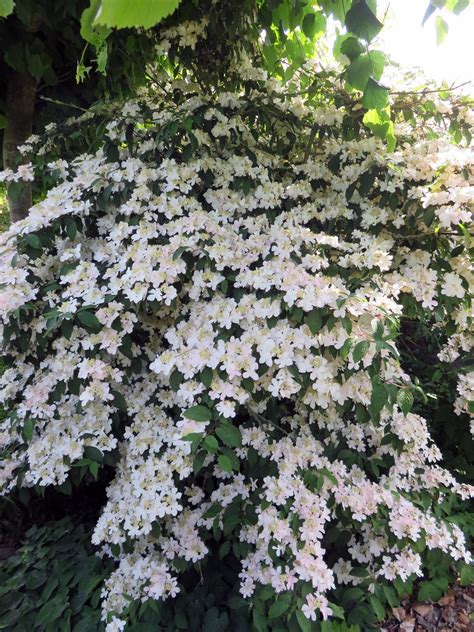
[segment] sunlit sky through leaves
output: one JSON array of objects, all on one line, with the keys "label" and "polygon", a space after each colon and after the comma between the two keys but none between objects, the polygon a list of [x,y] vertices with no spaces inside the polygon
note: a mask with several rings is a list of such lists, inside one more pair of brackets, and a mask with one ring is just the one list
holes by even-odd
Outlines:
[{"label": "sunlit sky through leaves", "polygon": [[405,67],[414,66],[422,68],[428,77],[457,84],[472,81],[469,91],[474,89],[474,2],[458,16],[446,11],[439,12],[449,25],[449,31],[443,43],[438,46],[436,41],[435,14],[431,16],[424,26],[421,25],[429,0],[380,0],[378,4],[378,15],[383,16],[388,7],[388,12],[384,22],[385,26],[380,36],[382,50],[388,52],[391,57]]}]

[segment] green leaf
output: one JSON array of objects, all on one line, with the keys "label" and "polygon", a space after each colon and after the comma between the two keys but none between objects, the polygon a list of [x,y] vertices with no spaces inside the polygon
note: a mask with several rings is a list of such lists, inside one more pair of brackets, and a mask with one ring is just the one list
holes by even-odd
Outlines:
[{"label": "green leaf", "polygon": [[339,350],[339,354],[341,358],[345,360],[348,356],[352,347],[353,342],[351,338],[347,338],[344,343],[343,345]]},{"label": "green leaf", "polygon": [[364,598],[365,594],[363,590],[357,587],[351,587],[343,591],[342,597],[344,602],[351,602],[349,601],[358,602]]},{"label": "green leaf", "polygon": [[374,79],[370,77],[364,90],[363,105],[368,109],[383,109],[388,105],[389,97],[389,93],[388,89],[381,85]]},{"label": "green leaf", "polygon": [[221,440],[224,444],[230,447],[241,447],[242,443],[242,437],[239,429],[229,424],[223,424],[216,429],[216,434]]},{"label": "green leaf", "polygon": [[14,8],[15,3],[14,0],[0,0],[0,17],[6,17],[12,13]]},{"label": "green leaf", "polygon": [[193,462],[193,471],[194,475],[197,475],[202,468],[206,457],[206,452],[202,450],[196,454],[196,455]]},{"label": "green leaf", "polygon": [[68,604],[63,595],[59,595],[52,600],[47,602],[42,606],[37,615],[35,621],[36,626],[40,627],[46,624],[49,624],[57,620],[58,618],[66,608]]},{"label": "green leaf", "polygon": [[275,589],[270,585],[264,585],[258,594],[258,598],[263,601],[266,601],[270,599],[275,596]]},{"label": "green leaf", "polygon": [[460,582],[462,586],[468,586],[474,582],[474,566],[469,564],[463,564],[460,571]]},{"label": "green leaf", "polygon": [[187,630],[188,628],[188,621],[185,613],[181,610],[177,610],[174,617],[174,625],[175,625],[177,629],[183,630]]},{"label": "green leaf", "polygon": [[225,455],[220,455],[218,458],[218,463],[219,465],[225,472],[230,473],[232,472],[232,463],[229,457]]},{"label": "green leaf", "polygon": [[352,7],[346,14],[345,23],[348,31],[369,42],[379,33],[383,26],[369,6],[366,0],[355,0]]},{"label": "green leaf", "polygon": [[238,596],[234,595],[229,598],[228,602],[229,608],[233,610],[246,609],[248,608],[248,602],[244,599]]},{"label": "green leaf", "polygon": [[175,369],[171,374],[169,380],[170,386],[173,391],[178,391],[179,387],[181,384],[183,380],[183,376],[179,371]]},{"label": "green leaf", "polygon": [[214,436],[210,435],[205,437],[204,442],[204,446],[208,451],[213,453],[217,453],[219,449],[219,445],[217,440]]},{"label": "green leaf", "polygon": [[51,58],[45,53],[36,53],[27,48],[26,51],[26,56],[28,68],[29,73],[36,79],[39,81],[43,76],[45,72],[51,67]]},{"label": "green leaf", "polygon": [[310,330],[313,335],[316,335],[322,327],[322,318],[321,311],[315,308],[309,312],[306,316],[305,321]]},{"label": "green leaf", "polygon": [[312,626],[311,622],[300,610],[296,610],[295,613],[297,621],[302,631],[303,632],[311,632],[312,630]]},{"label": "green leaf", "polygon": [[371,594],[368,598],[370,604],[376,616],[378,621],[382,621],[385,617],[385,610],[382,604],[378,599],[378,598]]},{"label": "green leaf", "polygon": [[435,12],[437,7],[434,4],[431,0],[430,1],[424,15],[422,22],[422,27],[434,12]]},{"label": "green leaf", "polygon": [[373,51],[356,57],[346,69],[346,78],[351,86],[361,91],[365,90],[370,78],[377,80],[382,76],[385,64],[385,55],[380,51]]},{"label": "green leaf", "polygon": [[371,401],[370,405],[371,415],[376,416],[381,412],[388,400],[388,393],[385,385],[377,375],[372,380],[372,388]]},{"label": "green leaf", "polygon": [[257,632],[267,632],[268,628],[267,624],[267,620],[265,616],[261,610],[254,608],[252,615],[252,619],[254,627]]},{"label": "green leaf", "polygon": [[186,435],[182,437],[183,442],[184,441],[195,442],[199,442],[203,436],[203,433],[198,432],[194,432]]},{"label": "green leaf", "polygon": [[276,601],[270,606],[268,615],[270,619],[279,617],[287,611],[290,605],[290,601],[282,600],[281,599]]},{"label": "green leaf", "polygon": [[33,436],[34,424],[33,420],[30,418],[25,420],[23,427],[23,436],[26,441],[31,441],[31,440]]},{"label": "green leaf", "polygon": [[61,322],[61,333],[68,341],[71,337],[74,325],[73,320],[71,319],[66,319]]},{"label": "green leaf", "polygon": [[208,510],[203,514],[203,518],[206,519],[214,518],[220,514],[222,510],[222,506],[218,503],[214,503]]},{"label": "green leaf", "polygon": [[96,17],[94,24],[106,25],[110,27],[120,28],[137,27],[150,28],[162,20],[175,11],[180,3],[180,0],[102,0],[100,13]]},{"label": "green leaf", "polygon": [[89,463],[88,467],[91,474],[92,474],[95,479],[97,479],[97,477],[99,469],[99,465],[97,462],[93,461]]},{"label": "green leaf", "polygon": [[438,46],[443,43],[447,35],[449,30],[449,26],[446,22],[442,17],[438,15],[435,19],[436,37],[436,41]]},{"label": "green leaf", "polygon": [[199,377],[200,377],[201,382],[208,388],[210,388],[212,383],[213,376],[213,372],[212,368],[208,367],[205,367],[201,372]]},{"label": "green leaf", "polygon": [[90,459],[91,460],[97,463],[103,463],[103,458],[104,456],[102,451],[94,446],[86,446],[84,449],[84,458]]},{"label": "green leaf", "polygon": [[77,314],[77,318],[80,322],[83,325],[90,330],[95,333],[99,332],[101,330],[102,326],[100,322],[96,316],[92,312],[86,311],[78,311]]},{"label": "green leaf", "polygon": [[470,0],[454,0],[453,4],[452,9],[451,9],[454,14],[459,15],[470,5]]},{"label": "green leaf", "polygon": [[66,231],[68,238],[72,241],[74,240],[77,234],[77,227],[76,223],[73,218],[68,217],[66,220]]},{"label": "green leaf", "polygon": [[173,261],[176,260],[181,257],[182,254],[186,251],[188,247],[186,246],[181,246],[177,248],[172,257]]},{"label": "green leaf", "polygon": [[95,23],[96,18],[101,8],[101,0],[90,0],[90,6],[83,11],[80,22],[80,33],[82,38],[87,42],[91,44],[98,50],[102,48],[106,39],[111,32],[111,29],[105,26]]},{"label": "green leaf", "polygon": [[39,238],[36,234],[32,233],[33,234],[28,234],[25,239],[27,244],[32,248],[37,250],[41,250],[42,246],[41,242]]},{"label": "green leaf", "polygon": [[125,399],[123,395],[119,391],[113,390],[111,392],[113,396],[113,405],[119,410],[126,413],[127,411],[127,404]]},{"label": "green leaf", "polygon": [[332,611],[332,616],[341,620],[345,620],[345,612],[343,608],[333,603],[329,603],[329,605]]},{"label": "green leaf", "polygon": [[397,403],[405,416],[408,414],[412,407],[414,401],[414,397],[412,391],[407,388],[403,388],[398,391],[397,396]]},{"label": "green leaf", "polygon": [[322,12],[315,13],[309,13],[304,16],[302,23],[302,28],[303,32],[308,39],[314,39],[317,34],[321,34],[325,32],[326,28],[326,20]]},{"label": "green leaf", "polygon": [[103,43],[105,44],[98,50],[96,61],[97,65],[97,69],[100,73],[105,74],[106,69],[108,60],[108,48],[107,43]]},{"label": "green leaf", "polygon": [[442,597],[443,591],[432,582],[426,581],[421,583],[418,592],[418,601],[438,601]]},{"label": "green leaf", "polygon": [[389,151],[393,151],[396,145],[396,140],[394,130],[394,125],[387,110],[379,110],[373,109],[367,111],[363,118],[363,123],[378,137],[384,139],[387,143],[387,148]]},{"label": "green leaf", "polygon": [[[358,39],[348,34],[339,37],[344,38],[341,42],[338,51],[352,61],[353,60],[363,53],[363,48]],[[334,53],[337,58],[337,53],[335,48]]]},{"label": "green leaf", "polygon": [[370,341],[363,340],[355,345],[352,354],[354,363],[356,363],[363,359],[370,347]]},{"label": "green leaf", "polygon": [[206,406],[200,405],[196,405],[191,407],[184,412],[183,416],[189,419],[200,422],[206,422],[212,420],[212,412]]},{"label": "green leaf", "polygon": [[392,607],[393,608],[398,606],[400,602],[400,599],[398,598],[396,590],[392,587],[383,585],[382,588],[384,594],[391,608]]}]

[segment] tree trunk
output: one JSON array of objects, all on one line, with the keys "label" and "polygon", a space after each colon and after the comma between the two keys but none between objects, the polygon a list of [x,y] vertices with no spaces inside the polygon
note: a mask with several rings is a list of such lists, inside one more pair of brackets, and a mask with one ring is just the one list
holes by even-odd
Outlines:
[{"label": "tree trunk", "polygon": [[[3,158],[4,168],[14,169],[24,161],[18,149],[32,133],[37,83],[35,79],[27,73],[21,73],[13,71],[10,75],[8,81],[6,100],[6,127],[4,131],[3,148]],[[16,184],[14,192],[8,186],[7,197],[10,210],[11,221],[15,222],[26,217],[32,204],[32,196],[31,183],[25,182]]]}]

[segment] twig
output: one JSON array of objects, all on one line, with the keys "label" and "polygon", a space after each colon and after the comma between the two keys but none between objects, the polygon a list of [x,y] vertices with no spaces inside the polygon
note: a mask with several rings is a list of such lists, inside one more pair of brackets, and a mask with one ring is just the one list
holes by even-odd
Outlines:
[{"label": "twig", "polygon": [[409,94],[422,95],[430,93],[449,92],[457,90],[462,87],[471,84],[471,81],[467,81],[455,86],[448,88],[426,89],[410,91],[405,90],[399,91],[390,91],[390,94]]}]

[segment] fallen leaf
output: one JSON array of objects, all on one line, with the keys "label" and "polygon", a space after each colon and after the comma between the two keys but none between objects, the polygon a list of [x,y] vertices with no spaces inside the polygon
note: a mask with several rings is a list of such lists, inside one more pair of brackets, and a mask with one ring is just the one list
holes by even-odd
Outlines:
[{"label": "fallen leaf", "polygon": [[445,595],[447,596],[442,597],[437,603],[442,606],[449,606],[454,604],[455,603],[455,599],[454,596],[453,596]]},{"label": "fallen leaf", "polygon": [[462,610],[460,613],[459,611],[458,617],[459,621],[464,625],[469,626],[471,623],[470,617],[464,612]]},{"label": "fallen leaf", "polygon": [[400,632],[414,632],[415,626],[415,618],[413,617],[409,617],[402,622],[399,628]]},{"label": "fallen leaf", "polygon": [[392,612],[395,618],[400,622],[404,620],[407,616],[406,612],[405,612],[404,608],[398,607],[392,609]]},{"label": "fallen leaf", "polygon": [[419,603],[415,603],[412,607],[413,610],[418,614],[423,617],[425,617],[433,610],[433,606],[427,604]]}]

